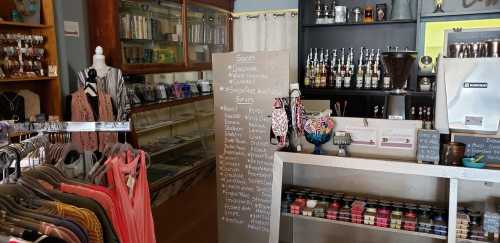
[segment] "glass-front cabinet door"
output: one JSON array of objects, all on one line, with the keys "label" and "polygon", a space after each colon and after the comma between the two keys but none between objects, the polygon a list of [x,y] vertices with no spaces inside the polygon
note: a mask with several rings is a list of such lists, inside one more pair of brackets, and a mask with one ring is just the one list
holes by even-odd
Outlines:
[{"label": "glass-front cabinet door", "polygon": [[213,53],[227,52],[230,50],[228,29],[229,31],[229,15],[226,11],[219,10],[213,7],[208,7],[204,5],[190,2],[188,2],[187,15],[187,27],[188,49],[188,58],[190,65],[203,64],[211,63],[211,57]]},{"label": "glass-front cabinet door", "polygon": [[120,35],[122,58],[122,63],[126,66],[133,67],[131,66],[147,68],[148,66],[169,65],[184,65],[184,54],[182,18],[182,5],[179,1],[163,0],[156,1],[146,0],[120,0],[119,15]]}]

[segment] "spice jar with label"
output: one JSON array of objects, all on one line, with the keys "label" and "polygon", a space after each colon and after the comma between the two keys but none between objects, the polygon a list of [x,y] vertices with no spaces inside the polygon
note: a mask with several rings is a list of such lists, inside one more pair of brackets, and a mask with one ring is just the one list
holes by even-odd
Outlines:
[{"label": "spice jar with label", "polygon": [[325,218],[326,216],[326,212],[329,206],[329,200],[327,195],[322,195],[320,196],[320,200],[317,204],[313,211],[313,216],[316,217],[321,218]]},{"label": "spice jar with label", "polygon": [[445,211],[440,209],[436,209],[433,213],[433,227],[434,225],[433,232],[434,234],[439,235],[446,236],[448,231],[448,227],[447,222]]},{"label": "spice jar with label", "polygon": [[364,200],[357,199],[359,200],[354,201],[351,206],[351,222],[354,223],[359,224],[363,224],[363,215],[365,208],[365,206],[366,204]]},{"label": "spice jar with label", "polygon": [[395,229],[401,229],[402,223],[403,213],[402,208],[403,210],[403,205],[401,204],[393,204],[393,209],[391,213],[390,222],[390,228]]},{"label": "spice jar with label", "polygon": [[294,202],[290,207],[290,213],[293,214],[298,215],[302,214],[302,211],[303,209],[306,205],[306,200],[304,194],[301,192],[300,192],[295,195],[297,196]]},{"label": "spice jar with label", "polygon": [[403,229],[409,231],[416,231],[417,217],[416,210],[416,206],[415,206],[412,204],[407,204],[406,207],[406,212],[404,212],[403,223]]},{"label": "spice jar with label", "polygon": [[425,206],[420,206],[419,211],[420,213],[418,217],[418,232],[427,233],[431,233],[432,231],[433,225],[430,213],[431,209],[429,207]]},{"label": "spice jar with label", "polygon": [[375,225],[379,227],[383,227],[388,228],[389,226],[391,212],[390,205],[386,203],[380,203],[380,205],[378,209],[377,210],[376,220]]},{"label": "spice jar with label", "polygon": [[339,211],[342,206],[340,198],[336,196],[332,196],[330,206],[327,211],[327,219],[333,220],[337,220]]},{"label": "spice jar with label", "polygon": [[344,197],[343,207],[339,210],[338,220],[348,222],[352,221],[351,220],[351,205],[353,201],[353,197],[347,196],[348,197]]},{"label": "spice jar with label", "polygon": [[470,239],[473,240],[480,241],[484,241],[485,239],[483,227],[481,223],[481,213],[479,212],[473,212],[471,213],[470,214],[471,225],[470,228]]},{"label": "spice jar with label", "polygon": [[376,212],[377,212],[376,202],[374,201],[368,201],[365,211],[364,216],[364,224],[369,225],[375,225]]}]

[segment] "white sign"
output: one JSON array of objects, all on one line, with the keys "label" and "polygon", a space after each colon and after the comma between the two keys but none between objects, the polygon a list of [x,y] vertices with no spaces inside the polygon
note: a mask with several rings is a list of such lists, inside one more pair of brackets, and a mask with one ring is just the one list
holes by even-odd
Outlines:
[{"label": "white sign", "polygon": [[68,21],[64,21],[64,35],[70,37],[74,37],[79,38],[80,34],[79,27],[79,22]]},{"label": "white sign", "polygon": [[381,130],[381,135],[379,143],[380,148],[385,148],[404,149],[413,150],[415,145],[416,137],[415,129],[386,128]]},{"label": "white sign", "polygon": [[357,145],[364,146],[377,147],[377,139],[378,141],[377,133],[377,129],[372,128],[356,127],[347,127],[345,130],[350,133],[352,141],[351,145]]}]

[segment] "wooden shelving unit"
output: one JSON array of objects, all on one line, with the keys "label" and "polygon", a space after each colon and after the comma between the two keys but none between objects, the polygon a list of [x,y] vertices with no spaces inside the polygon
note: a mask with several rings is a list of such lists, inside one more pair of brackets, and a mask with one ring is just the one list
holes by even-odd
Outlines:
[{"label": "wooden shelving unit", "polygon": [[35,24],[31,24],[23,23],[8,21],[0,21],[0,26],[6,27],[7,26],[17,27],[24,28],[52,28],[53,26],[53,25]]},{"label": "wooden shelving unit", "polygon": [[[212,68],[211,59],[205,56],[204,61],[194,61],[200,54],[197,49],[210,49],[210,53],[220,52],[221,50],[214,48],[215,44],[207,43],[199,43],[190,41],[190,26],[203,22],[203,26],[210,26],[215,23],[205,23],[206,19],[215,19],[219,16],[226,16],[226,21],[223,25],[225,32],[225,40],[224,51],[232,51],[232,23],[229,18],[234,6],[234,0],[179,0],[157,1],[150,0],[146,1],[126,0],[127,4],[132,3],[138,3],[151,6],[151,9],[170,8],[167,13],[176,17],[169,16],[168,22],[177,23],[176,30],[180,26],[182,34],[177,37],[175,42],[156,38],[147,39],[125,38],[121,37],[121,17],[127,13],[121,10],[122,0],[105,1],[99,0],[88,0],[88,8],[94,10],[89,12],[89,25],[90,51],[93,55],[96,46],[102,46],[109,65],[120,68],[126,74],[144,74],[208,70]],[[146,46],[151,50],[168,49],[168,45],[172,48],[176,48],[175,54],[170,53],[175,56],[175,61],[144,63],[128,63],[126,56],[131,54],[125,49],[135,44]],[[158,15],[151,12],[146,16]],[[101,21],[103,19],[110,20],[105,22]]]},{"label": "wooden shelving unit", "polygon": [[[0,10],[0,16],[6,21],[0,21],[0,33],[14,33],[35,34],[44,36],[45,41],[42,47],[45,49],[45,53],[44,68],[47,69],[48,65],[58,65],[58,57],[56,33],[55,25],[54,0],[41,0],[41,24],[20,23],[9,21],[9,15],[15,7],[14,0],[7,0],[2,2]],[[61,117],[62,113],[61,106],[61,92],[60,81],[58,77],[36,77],[10,78],[0,79],[0,91],[16,91],[22,89],[27,89],[40,95],[41,112],[48,116],[53,115]]]}]

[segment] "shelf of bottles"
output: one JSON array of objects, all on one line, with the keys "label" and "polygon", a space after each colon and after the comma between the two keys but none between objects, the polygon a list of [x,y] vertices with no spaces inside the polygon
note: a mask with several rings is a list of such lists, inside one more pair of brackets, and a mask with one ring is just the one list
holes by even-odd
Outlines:
[{"label": "shelf of bottles", "polygon": [[307,57],[306,62],[304,82],[304,88],[322,89],[323,88],[351,90],[391,90],[391,78],[389,73],[385,70],[381,60],[381,49],[367,49],[362,47],[358,54],[357,67],[355,64],[355,51],[353,48],[345,49],[346,48],[329,50],[330,49],[311,49]]},{"label": "shelf of bottles", "polygon": [[182,5],[175,1],[152,1],[148,2],[127,0],[121,0],[119,9],[120,19],[120,37],[122,46],[123,58],[123,63],[128,65],[143,64],[182,64],[184,60],[183,48],[182,13]]},{"label": "shelf of bottles", "polygon": [[226,13],[212,8],[208,8],[194,3],[188,3],[188,28],[187,26],[189,48],[188,53],[190,63],[210,63],[212,54],[215,53],[227,52],[229,50],[228,31],[228,27],[229,15]]}]

